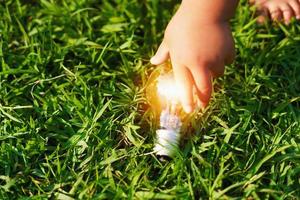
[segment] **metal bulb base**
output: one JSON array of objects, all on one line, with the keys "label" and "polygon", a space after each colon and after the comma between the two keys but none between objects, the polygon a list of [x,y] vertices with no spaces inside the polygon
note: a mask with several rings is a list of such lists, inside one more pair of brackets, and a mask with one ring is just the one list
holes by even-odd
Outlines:
[{"label": "metal bulb base", "polygon": [[159,129],[156,131],[157,141],[157,142],[154,148],[154,153],[155,151],[156,155],[161,156],[173,157],[178,148],[179,141],[180,135],[179,131],[177,131],[173,129]]}]

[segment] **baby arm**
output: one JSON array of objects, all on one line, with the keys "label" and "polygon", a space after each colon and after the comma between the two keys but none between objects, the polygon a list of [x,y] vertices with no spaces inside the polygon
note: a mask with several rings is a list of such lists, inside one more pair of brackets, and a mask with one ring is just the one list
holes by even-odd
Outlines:
[{"label": "baby arm", "polygon": [[[178,10],[169,23],[165,31],[164,39],[156,53],[151,59],[151,64],[158,65],[170,59],[171,61],[176,82],[182,92],[181,99],[182,106],[187,113],[191,112],[194,108],[196,100],[199,106],[204,107],[209,103],[212,91],[212,78],[220,76],[224,73],[224,65],[229,64],[233,61],[235,52],[234,45],[229,23],[230,19],[233,15],[239,0],[183,0]],[[196,89],[198,100],[193,99],[193,88]]]}]

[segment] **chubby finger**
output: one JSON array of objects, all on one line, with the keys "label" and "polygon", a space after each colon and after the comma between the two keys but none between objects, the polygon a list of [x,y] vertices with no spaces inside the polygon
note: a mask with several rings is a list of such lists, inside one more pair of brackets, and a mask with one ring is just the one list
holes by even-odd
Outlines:
[{"label": "chubby finger", "polygon": [[[229,46],[226,56],[225,55],[224,61],[225,65],[229,65],[233,63],[234,60],[236,55],[234,43],[233,38],[232,39],[231,37],[232,41],[233,42],[229,43],[228,47]],[[223,67],[224,69],[224,66]]]},{"label": "chubby finger", "polygon": [[294,13],[292,7],[288,4],[283,4],[280,6],[281,12],[282,12],[285,24],[289,24],[291,20],[291,19],[294,15]]},{"label": "chubby finger", "polygon": [[270,15],[273,21],[277,22],[281,21],[283,17],[282,18],[282,14],[281,10],[277,9],[277,10],[270,11]]},{"label": "chubby finger", "polygon": [[210,68],[209,69],[211,76],[215,78],[218,77],[222,76],[224,73],[225,67],[224,62],[214,62],[214,64],[209,66],[208,65],[206,66]]},{"label": "chubby finger", "polygon": [[266,21],[269,17],[269,12],[265,5],[263,4],[265,4],[267,0],[253,0],[252,5],[254,5],[256,7],[256,11],[257,19],[256,19],[259,24],[262,24],[266,22]]},{"label": "chubby finger", "polygon": [[257,17],[257,22],[260,24],[264,24],[262,23],[266,22],[267,17],[266,16],[268,15],[260,15]]},{"label": "chubby finger", "polygon": [[192,93],[193,85],[193,80],[189,70],[183,65],[178,62],[176,62],[171,56],[172,67],[173,65],[173,71],[176,83],[179,91],[181,103],[182,103],[182,106],[186,113],[189,113],[193,111],[193,91]]},{"label": "chubby finger", "polygon": [[300,19],[300,2],[297,0],[293,0],[290,2],[289,3],[293,10],[295,15],[296,19]]},{"label": "chubby finger", "polygon": [[155,55],[151,58],[150,63],[151,61],[151,64],[155,65],[159,65],[164,63],[165,62],[169,59],[169,50],[166,44],[165,40],[163,40],[158,49]]},{"label": "chubby finger", "polygon": [[280,8],[275,4],[273,4],[272,2],[268,4],[267,2],[265,5],[268,9],[269,11],[269,13],[273,21],[281,21],[282,19],[282,13]]},{"label": "chubby finger", "polygon": [[194,66],[190,68],[190,69],[192,73],[194,81],[196,87],[197,95],[200,101],[201,107],[204,108],[206,107],[210,99],[212,91],[212,79],[210,71],[208,66]]},{"label": "chubby finger", "polygon": [[266,2],[268,0],[249,0],[250,5],[259,6]]}]

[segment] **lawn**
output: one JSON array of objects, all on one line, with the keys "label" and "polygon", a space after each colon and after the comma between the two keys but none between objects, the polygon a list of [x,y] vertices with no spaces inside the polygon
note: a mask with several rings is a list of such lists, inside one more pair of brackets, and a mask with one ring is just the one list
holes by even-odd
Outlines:
[{"label": "lawn", "polygon": [[156,68],[149,64],[149,58],[153,55],[163,36],[164,28],[180,2],[173,0],[76,0],[0,0],[0,199],[210,199],[298,199],[300,195],[300,23],[295,21],[289,26],[268,23],[261,25],[255,24],[255,17],[245,0],[241,2],[232,24],[236,45],[237,54],[235,62],[226,68],[225,75],[214,82],[214,93],[208,109],[184,117],[184,128],[178,156],[168,162],[161,162],[152,152],[155,141],[155,131],[158,126],[159,111],[153,105],[152,99],[147,98],[147,88],[151,83],[151,75]]}]

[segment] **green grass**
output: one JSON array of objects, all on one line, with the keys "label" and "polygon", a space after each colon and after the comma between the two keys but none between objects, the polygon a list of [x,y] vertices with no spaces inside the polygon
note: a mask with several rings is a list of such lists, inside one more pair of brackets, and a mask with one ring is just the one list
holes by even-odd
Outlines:
[{"label": "green grass", "polygon": [[226,67],[225,76],[215,81],[215,92],[208,110],[187,117],[184,123],[185,130],[179,155],[171,162],[161,162],[151,153],[155,140],[158,114],[146,97],[147,80],[155,68],[148,63],[161,39],[165,26],[176,9],[176,1],[144,0],[76,0],[6,0],[0,2],[0,191],[0,199],[114,199],[154,199],[232,199],[299,199],[300,193],[300,25],[296,22],[289,26],[267,24],[259,27],[254,21],[254,16],[243,0],[232,23],[236,42],[237,58],[233,65]]}]

